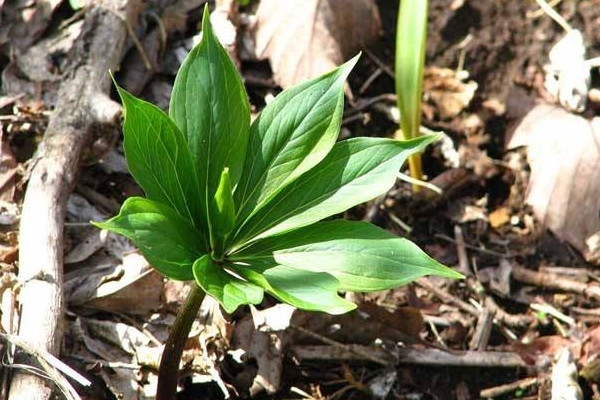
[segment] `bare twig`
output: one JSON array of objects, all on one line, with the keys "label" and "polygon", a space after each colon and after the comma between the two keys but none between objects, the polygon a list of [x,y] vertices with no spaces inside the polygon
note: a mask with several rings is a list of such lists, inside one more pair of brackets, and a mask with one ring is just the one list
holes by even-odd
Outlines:
[{"label": "bare twig", "polygon": [[471,271],[469,267],[469,263],[465,243],[463,233],[460,225],[456,224],[454,228],[454,232],[456,244],[458,261],[459,266],[458,271],[465,275],[471,275]]},{"label": "bare twig", "polygon": [[[488,367],[507,368],[524,367],[525,363],[517,353],[507,352],[465,351],[454,351],[450,352],[432,348],[423,349],[411,348],[397,348],[393,352],[400,364],[407,364],[451,366]],[[354,345],[344,345],[352,350],[334,346],[292,346],[292,351],[299,359],[321,361],[363,361],[365,357],[356,355],[363,353],[370,354],[374,357],[385,359],[389,357],[390,351],[374,347]]]},{"label": "bare twig", "polygon": [[[18,336],[0,333],[0,337],[6,344],[13,344],[17,346],[33,357],[43,370],[47,376],[58,388],[65,397],[70,400],[81,400],[81,398],[69,382],[58,371],[69,377],[84,386],[90,386],[91,382],[73,369],[59,360],[49,353],[41,349],[36,349],[20,338]],[[7,366],[11,367],[14,365],[6,364]],[[13,366],[18,369],[18,364]]]},{"label": "bare twig", "polygon": [[495,312],[487,308],[485,308],[479,316],[478,319],[474,335],[469,346],[471,350],[485,351],[489,342],[495,314]]},{"label": "bare twig", "polygon": [[511,383],[494,387],[482,390],[480,393],[480,398],[494,398],[508,394],[520,389],[523,390],[538,384],[538,378],[532,377],[534,378],[528,378]]},{"label": "bare twig", "polygon": [[564,276],[548,273],[541,273],[524,268],[515,266],[512,270],[512,278],[517,281],[549,289],[581,294],[595,299],[600,300],[600,287],[591,285],[574,280],[565,278]]},{"label": "bare twig", "polygon": [[430,291],[442,301],[456,305],[456,306],[474,316],[479,316],[480,312],[477,308],[469,304],[445,291],[436,287],[429,282],[425,279],[420,279],[415,281],[418,285]]},{"label": "bare twig", "polygon": [[296,325],[290,324],[290,327],[312,338],[320,341],[342,352],[348,352],[355,356],[387,367],[391,365],[389,360],[389,356],[385,357],[385,356],[376,355],[369,351],[365,351],[361,346],[347,345],[336,341]]},{"label": "bare twig", "polygon": [[530,315],[521,315],[509,314],[504,310],[494,301],[492,297],[486,296],[484,303],[486,308],[489,309],[495,313],[495,319],[499,324],[517,328],[524,328],[530,325],[536,321],[535,317]]},{"label": "bare twig", "polygon": [[379,68],[389,76],[390,78],[395,79],[395,75],[393,70],[376,56],[376,55],[367,48],[363,49],[368,58]]}]

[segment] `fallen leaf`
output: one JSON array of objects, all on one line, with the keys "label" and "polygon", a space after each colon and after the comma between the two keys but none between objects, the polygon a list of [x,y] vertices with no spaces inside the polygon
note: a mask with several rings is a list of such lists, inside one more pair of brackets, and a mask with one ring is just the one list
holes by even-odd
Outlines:
[{"label": "fallen leaf", "polygon": [[554,335],[550,336],[544,336],[536,338],[529,343],[514,343],[514,349],[528,365],[535,365],[543,369],[551,363],[555,355],[564,348],[573,345],[572,341],[559,335]]},{"label": "fallen leaf", "polygon": [[258,6],[255,40],[255,52],[258,59],[269,59],[277,83],[285,89],[307,79],[315,77],[331,70],[356,53],[362,45],[370,42],[380,33],[381,23],[377,7],[374,0],[262,0]]},{"label": "fallen leaf", "polygon": [[252,313],[251,318],[245,318],[236,325],[232,340],[232,351],[244,350],[247,356],[256,360],[258,368],[249,389],[250,395],[253,396],[264,390],[269,394],[273,394],[279,389],[283,366],[284,332],[289,325],[294,308],[285,304],[279,304],[268,309],[259,311],[251,307]]},{"label": "fallen leaf", "polygon": [[561,108],[545,104],[538,104],[526,115],[516,128],[508,146],[509,150],[526,145],[531,169],[531,176],[527,192],[526,200],[532,207],[536,217],[561,240],[566,241],[582,252],[586,252],[586,240],[600,230],[600,181],[597,174],[600,169],[600,118],[596,117],[590,121],[570,113]]},{"label": "fallen leaf", "polygon": [[115,398],[147,400],[153,399],[154,395],[146,397],[145,393],[156,393],[150,388],[145,388],[146,385],[154,383],[155,379],[150,375],[143,378],[139,376],[142,366],[141,361],[149,362],[149,357],[153,354],[155,359],[149,363],[157,364],[162,347],[155,345],[145,333],[130,325],[104,320],[99,320],[77,317],[74,321],[70,321],[68,325],[68,332],[73,344],[64,348],[63,352],[77,357],[90,363],[99,361],[103,366],[99,372],[110,391],[114,394]]},{"label": "fallen leaf", "polygon": [[145,315],[159,308],[163,302],[162,297],[163,277],[155,271],[139,253],[129,253],[123,259],[122,264],[90,262],[90,266],[67,272],[65,279],[65,295],[69,304],[73,306],[80,306],[108,312],[116,312],[135,315]]}]

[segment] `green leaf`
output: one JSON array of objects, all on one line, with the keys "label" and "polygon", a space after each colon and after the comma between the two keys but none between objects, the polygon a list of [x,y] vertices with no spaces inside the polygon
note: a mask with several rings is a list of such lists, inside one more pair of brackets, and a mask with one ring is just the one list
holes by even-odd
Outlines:
[{"label": "green leaf", "polygon": [[206,253],[203,235],[169,206],[145,198],[131,197],[126,200],[117,216],[103,223],[93,222],[97,227],[111,231],[131,239],[152,266],[167,277],[178,280],[193,280],[192,265],[196,259]]},{"label": "green leaf", "polygon": [[259,263],[245,266],[236,265],[234,270],[248,280],[264,288],[266,292],[270,294],[281,301],[301,309],[312,311],[321,311],[336,315],[345,313],[356,308],[355,304],[340,297],[337,292],[339,287],[338,281],[329,274],[321,272],[315,272],[279,265],[262,265]]},{"label": "green leaf", "polygon": [[192,50],[178,72],[171,97],[169,115],[185,135],[198,171],[200,187],[203,191],[201,201],[208,208],[217,189],[223,169],[228,166],[232,185],[235,186],[242,171],[248,141],[250,118],[249,105],[244,87],[235,66],[224,49],[215,36],[212,30],[207,3],[203,17],[203,37],[201,43]]},{"label": "green leaf", "polygon": [[311,224],[325,218],[342,212],[354,206],[370,200],[384,193],[393,186],[400,168],[409,155],[421,150],[428,144],[437,139],[438,135],[428,135],[409,141],[400,141],[382,138],[356,138],[337,143],[324,160],[293,183],[284,191],[275,196],[269,204],[247,220],[238,231],[234,241],[238,246],[257,236],[264,237]]},{"label": "green leaf", "polygon": [[227,313],[233,313],[240,305],[251,304],[259,304],[263,298],[263,289],[252,283],[243,281],[226,272],[221,266],[212,261],[209,255],[205,255],[194,262],[193,267],[193,274],[198,285],[207,293],[219,301]]},{"label": "green leaf", "polygon": [[243,174],[235,193],[236,204],[238,205],[238,221],[243,220],[255,210],[261,207],[281,189],[317,164],[329,153],[337,138],[342,120],[344,96],[343,90],[345,80],[358,59],[358,56],[327,74],[284,91],[268,104],[251,126],[250,141]]},{"label": "green leaf", "polygon": [[200,230],[204,230],[206,225],[199,192],[198,180],[194,165],[183,135],[166,114],[155,106],[133,96],[118,86],[115,82],[117,88],[123,103],[125,119],[124,126],[124,148],[128,166],[132,175],[146,194],[147,198],[167,205],[178,212],[182,217],[188,219]]},{"label": "green leaf", "polygon": [[233,198],[231,182],[228,168],[225,168],[221,175],[220,182],[214,197],[213,202],[213,226],[217,234],[223,236],[229,233],[234,228],[235,222],[235,206]]},{"label": "green leaf", "polygon": [[398,287],[426,275],[436,275],[449,278],[461,278],[462,275],[444,266],[431,258],[410,241],[393,235],[369,223],[338,220],[316,224],[287,233],[259,240],[255,242],[245,249],[231,256],[232,261],[249,263],[278,264],[314,272],[328,272],[340,282],[340,291],[374,291]]},{"label": "green leaf", "polygon": [[399,7],[397,26],[395,72],[397,101],[400,112],[401,128],[404,138],[408,139],[418,136],[420,131],[421,117],[422,92],[423,74],[427,33],[428,0],[402,0]]}]

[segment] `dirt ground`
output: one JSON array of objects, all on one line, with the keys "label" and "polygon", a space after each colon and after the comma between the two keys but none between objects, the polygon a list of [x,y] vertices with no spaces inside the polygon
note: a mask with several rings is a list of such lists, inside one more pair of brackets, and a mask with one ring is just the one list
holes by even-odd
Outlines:
[{"label": "dirt ground", "polygon": [[[535,1],[430,0],[429,32],[426,56],[426,66],[438,68],[426,74],[423,125],[432,130],[444,130],[454,152],[437,143],[424,156],[425,175],[444,192],[434,196],[427,190],[414,194],[410,184],[399,181],[389,195],[346,212],[345,218],[368,221],[414,241],[436,259],[463,272],[468,278],[454,283],[431,277],[389,292],[353,295],[361,310],[349,316],[334,317],[295,312],[286,330],[267,334],[253,327],[253,314],[246,308],[226,317],[213,305],[205,305],[196,334],[186,350],[183,389],[178,399],[222,399],[226,390],[235,398],[274,399],[517,399],[550,399],[552,385],[580,385],[583,399],[599,399],[597,354],[600,350],[598,262],[542,225],[526,198],[532,172],[525,148],[506,149],[517,124],[542,100],[551,101],[544,87],[544,68],[551,48],[566,32],[545,14],[538,13]],[[143,268],[127,270],[124,255],[136,250],[114,238],[100,243],[86,221],[115,214],[126,197],[143,194],[123,166],[119,123],[92,127],[91,144],[84,147],[76,176],[68,186],[77,195],[67,202],[64,251],[67,260],[64,269],[66,311],[61,359],[95,382],[91,390],[77,387],[86,399],[150,398],[158,350],[183,298],[187,286],[166,282]],[[38,160],[34,155],[59,97],[58,86],[78,67],[71,54],[85,49],[52,48],[51,56],[40,43],[89,10],[74,11],[67,2],[58,2],[46,25],[40,24],[39,32],[1,29],[2,23],[15,24],[13,9],[0,0],[0,30],[2,85],[0,93],[0,121],[2,129],[1,243],[2,293],[13,293],[17,302],[19,215],[31,170]],[[389,110],[393,108],[395,28],[398,1],[377,0],[383,35],[366,49],[349,81],[353,97],[346,102],[342,136],[392,136],[398,127]],[[166,109],[177,65],[176,56],[185,50],[201,16],[201,7],[193,7],[183,16],[163,19],[158,30],[156,20],[170,3],[158,1],[147,5],[142,24],[135,24],[135,30],[148,52],[160,68],[149,73],[130,39],[123,46],[128,53],[115,72],[117,80],[134,93]],[[588,59],[600,56],[600,0],[562,0],[555,9],[585,38]],[[266,96],[280,92],[267,61],[238,58],[254,112],[264,107]],[[462,95],[477,87],[456,113],[436,97],[440,92]],[[277,382],[272,394],[256,389],[257,374]],[[109,281],[121,282],[105,296],[88,289],[90,279],[95,289]],[[591,121],[600,109],[600,102],[590,100],[581,117]],[[570,349],[574,361],[559,371],[557,358],[563,349]],[[116,326],[128,330],[130,346],[112,333]],[[444,79],[441,68],[469,73]],[[600,87],[599,69],[592,69],[591,87]],[[268,298],[257,310],[264,313],[276,304]],[[148,349],[149,360],[141,360],[136,347]],[[412,358],[404,351],[408,348],[422,351]],[[241,359],[234,350],[241,348],[247,352]],[[151,39],[162,31],[166,40]],[[501,360],[489,352],[506,354]],[[0,395],[6,396],[6,379]],[[92,249],[78,246],[88,241]]]}]

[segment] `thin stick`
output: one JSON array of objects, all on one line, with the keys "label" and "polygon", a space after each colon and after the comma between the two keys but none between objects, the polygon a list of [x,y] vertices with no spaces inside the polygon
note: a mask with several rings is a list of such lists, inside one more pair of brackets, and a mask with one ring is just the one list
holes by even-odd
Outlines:
[{"label": "thin stick", "polygon": [[373,355],[370,351],[365,351],[359,346],[347,345],[308,330],[302,327],[296,325],[290,324],[290,327],[297,330],[302,333],[326,344],[341,351],[345,351],[372,362],[388,367],[390,366],[390,362],[386,360],[387,357],[382,357]]},{"label": "thin stick", "polygon": [[478,319],[474,334],[469,346],[471,350],[484,351],[486,350],[490,338],[494,320],[495,312],[485,308],[480,315]]},{"label": "thin stick", "polygon": [[[465,247],[471,250],[473,250],[481,253],[490,255],[503,258],[509,258],[514,256],[510,253],[505,254],[498,252],[492,250],[482,249],[476,246],[466,243],[465,242]],[[451,242],[456,244],[456,240],[448,236],[441,234],[435,234],[435,237],[446,241]]]},{"label": "thin stick", "polygon": [[[511,368],[526,367],[525,363],[517,353],[509,352],[467,351],[445,351],[433,348],[399,348],[392,351],[397,358],[399,364],[408,364],[465,367]],[[344,347],[330,346],[315,346],[292,346],[292,353],[302,360],[347,362],[348,361],[363,361],[364,357],[356,355],[363,353],[379,358],[389,357],[391,351],[375,347],[355,345],[344,345]]]},{"label": "thin stick", "polygon": [[[526,17],[529,19],[536,19],[544,15],[545,15],[545,13],[543,9],[537,9],[539,10],[530,11],[526,13]],[[561,0],[553,0],[548,3],[549,6],[553,8],[555,7],[563,1]]]},{"label": "thin stick", "polygon": [[545,288],[580,294],[599,300],[600,300],[600,287],[591,285],[566,278],[563,276],[547,273],[545,274],[520,267],[513,267],[512,273],[512,277],[514,280]]},{"label": "thin stick", "polygon": [[443,301],[448,303],[452,303],[464,311],[474,316],[479,316],[480,312],[473,306],[459,299],[447,292],[443,290],[436,287],[429,282],[425,279],[420,279],[414,282],[422,287],[427,289]]},{"label": "thin stick", "polygon": [[367,48],[364,48],[363,50],[367,56],[373,63],[390,77],[390,78],[395,79],[395,75],[392,69],[388,66],[382,61],[372,52]]},{"label": "thin stick", "polygon": [[494,387],[483,389],[480,393],[480,398],[495,398],[515,391],[520,389],[523,390],[535,385],[539,384],[538,378],[528,378],[511,383]]},{"label": "thin stick", "polygon": [[551,18],[557,23],[567,32],[572,31],[572,28],[565,19],[544,0],[536,0],[541,9]]},{"label": "thin stick", "polygon": [[422,180],[414,178],[400,172],[397,177],[401,180],[411,184],[415,186],[418,186],[426,188],[435,193],[438,195],[442,195],[443,194],[443,190],[437,186],[431,183],[426,182]]},{"label": "thin stick", "polygon": [[[76,381],[83,386],[90,386],[91,382],[76,371],[43,349],[38,349],[30,345],[25,341],[15,335],[0,333],[0,338],[6,342],[14,344],[36,359],[49,379],[53,381],[59,389],[67,398],[81,400],[81,398],[67,380],[57,372],[57,370]],[[16,367],[18,366],[9,364],[8,366]]]},{"label": "thin stick", "polygon": [[459,267],[459,271],[463,274],[468,276],[472,273],[469,267],[469,263],[463,233],[460,225],[456,224],[454,227],[454,232],[456,243],[458,261]]}]

